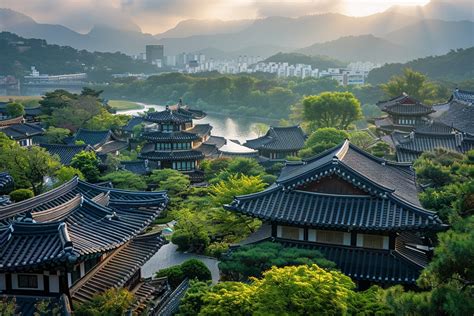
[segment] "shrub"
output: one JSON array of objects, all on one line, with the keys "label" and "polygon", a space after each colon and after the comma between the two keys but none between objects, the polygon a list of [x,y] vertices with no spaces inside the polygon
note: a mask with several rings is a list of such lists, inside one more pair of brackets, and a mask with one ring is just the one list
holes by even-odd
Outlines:
[{"label": "shrub", "polygon": [[211,280],[212,278],[211,272],[203,262],[197,259],[190,259],[181,264],[181,268],[183,273],[187,278],[192,279],[196,279],[200,281],[204,281]]},{"label": "shrub", "polygon": [[179,251],[185,251],[189,249],[192,236],[191,233],[188,232],[184,230],[176,230],[173,234],[171,239],[172,243],[177,245]]},{"label": "shrub", "polygon": [[34,195],[33,191],[29,189],[18,189],[11,192],[10,193],[10,199],[14,202],[19,202],[33,197]]},{"label": "shrub", "polygon": [[229,246],[228,243],[224,242],[214,242],[216,243],[212,243],[207,247],[206,251],[206,255],[218,258],[218,259],[221,258],[222,255],[227,252]]},{"label": "shrub", "polygon": [[131,307],[134,300],[134,295],[126,289],[120,288],[112,288],[101,294],[94,296],[91,301],[81,304],[77,310],[75,311],[75,315],[80,316],[98,316],[102,315],[113,316],[120,316],[125,315],[126,311]]},{"label": "shrub", "polygon": [[160,271],[156,272],[156,277],[167,277],[170,285],[173,288],[177,287],[185,278],[185,276],[181,268],[181,265],[176,265],[178,266],[175,266],[160,270]]}]

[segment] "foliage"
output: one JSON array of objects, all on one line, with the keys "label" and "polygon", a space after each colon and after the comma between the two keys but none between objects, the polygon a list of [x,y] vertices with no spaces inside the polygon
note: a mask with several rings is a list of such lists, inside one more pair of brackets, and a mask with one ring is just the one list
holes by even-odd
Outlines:
[{"label": "foliage", "polygon": [[285,247],[278,243],[269,242],[259,243],[260,244],[242,246],[229,255],[222,258],[219,264],[219,268],[225,279],[235,281],[247,280],[250,277],[261,277],[262,273],[273,266],[280,267],[294,265],[311,264],[315,263],[324,268],[334,268],[336,264],[325,259],[323,255],[318,251],[314,250],[301,249],[292,247]]},{"label": "foliage", "polygon": [[159,190],[167,190],[171,196],[175,196],[184,193],[189,189],[190,183],[189,176],[185,175],[177,170],[171,169],[163,169],[159,170],[153,170],[151,175],[148,178],[148,183],[156,185]]},{"label": "foliage", "polygon": [[29,189],[17,189],[9,193],[9,195],[12,201],[15,202],[19,202],[33,197],[34,195],[33,191]]},{"label": "foliage", "polygon": [[98,182],[100,174],[99,167],[100,161],[96,156],[95,152],[91,151],[82,151],[75,155],[71,161],[71,166],[81,171],[87,181],[92,182]]},{"label": "foliage", "polygon": [[[194,234],[189,230],[184,229],[183,225],[179,225],[180,228],[175,231],[172,236],[171,241],[178,246],[178,251],[188,251],[188,250],[196,252],[202,252],[205,247],[209,244],[209,238],[206,230],[202,227],[196,226],[198,225],[193,225]],[[189,225],[186,227],[189,228]]]},{"label": "foliage", "polygon": [[309,136],[305,143],[304,148],[300,151],[299,155],[302,157],[309,157],[320,153],[326,150],[334,147],[342,143],[344,140],[349,138],[349,134],[347,132],[333,128],[319,128]]},{"label": "foliage", "polygon": [[435,80],[446,80],[458,82],[464,80],[471,79],[474,70],[472,62],[474,58],[474,48],[452,50],[447,54],[439,56],[429,56],[411,61],[404,64],[396,63],[387,64],[379,68],[374,69],[370,71],[367,81],[373,84],[382,83],[388,81],[392,76],[402,74],[404,69],[409,68],[425,74]]},{"label": "foliage", "polygon": [[60,163],[44,149],[37,146],[32,146],[27,148],[21,147],[15,142],[11,140],[2,133],[0,133],[0,169],[8,170],[15,180],[15,186],[18,188],[31,188],[36,195],[42,192],[43,188],[43,181],[46,176],[54,176],[55,171],[60,167]]},{"label": "foliage", "polygon": [[256,137],[260,137],[266,134],[269,129],[269,127],[267,124],[261,123],[257,123],[252,126],[252,131],[258,136]]},{"label": "foliage", "polygon": [[274,267],[263,273],[263,278],[259,279],[253,278],[251,283],[229,282],[222,282],[206,289],[204,284],[194,283],[192,291],[195,295],[182,299],[188,316],[192,311],[189,309],[194,308],[194,314],[201,315],[335,315],[346,314],[351,308],[354,295],[353,290],[355,286],[350,278],[337,271],[327,271],[314,264],[312,265],[290,266],[282,268]]},{"label": "foliage", "polygon": [[19,117],[24,115],[25,113],[23,105],[20,103],[15,102],[11,102],[6,105],[6,114],[10,117]]},{"label": "foliage", "polygon": [[47,143],[54,144],[59,144],[63,143],[63,140],[70,135],[70,131],[67,129],[63,128],[59,128],[52,126],[51,126],[46,129],[45,135],[44,133],[45,140]]},{"label": "foliage", "polygon": [[60,316],[61,314],[61,310],[60,306],[56,303],[55,303],[48,299],[44,300],[42,300],[38,301],[35,305],[36,310],[33,315],[36,316]]},{"label": "foliage", "polygon": [[387,304],[394,313],[396,315],[432,315],[436,314],[431,299],[431,292],[421,292],[419,293],[410,291],[404,292],[402,285],[398,285],[390,288],[386,290],[385,296],[385,300]]},{"label": "foliage", "polygon": [[210,289],[210,283],[201,281],[191,280],[190,285],[185,295],[182,299],[180,303],[179,309],[178,316],[195,316],[197,311],[199,311],[204,304],[203,299],[205,295]]},{"label": "foliage", "polygon": [[351,92],[323,92],[322,94],[305,97],[302,101],[304,109],[303,110],[303,118],[317,128],[332,127],[339,129],[347,129],[350,124],[356,120],[362,117],[362,113],[360,103]]},{"label": "foliage", "polygon": [[142,191],[146,189],[147,185],[145,179],[141,176],[132,172],[123,170],[120,170],[109,173],[99,179],[102,181],[111,181],[115,188],[124,189]]},{"label": "foliage", "polygon": [[82,127],[87,129],[94,130],[110,130],[108,129],[116,130],[121,127],[125,126],[130,118],[130,116],[122,114],[112,114],[108,112],[105,108],[101,108],[99,113],[88,120]]},{"label": "foliage", "polygon": [[217,184],[219,181],[228,180],[231,175],[239,174],[249,176],[265,176],[265,170],[255,159],[249,158],[238,157],[233,159],[229,160],[228,164],[226,168],[222,170],[212,178],[208,181],[212,184]]},{"label": "foliage", "polygon": [[120,288],[112,288],[101,294],[94,296],[91,301],[81,304],[77,310],[75,311],[75,315],[82,316],[97,316],[101,315],[108,316],[120,316],[124,315],[127,310],[131,307],[134,300],[134,295],[126,289]]},{"label": "foliage", "polygon": [[410,96],[422,102],[426,102],[431,103],[436,97],[436,86],[432,83],[428,81],[426,76],[409,68],[405,68],[402,76],[393,76],[388,83],[382,84],[382,88],[386,94],[391,98],[396,97],[400,95],[405,92]]},{"label": "foliage", "polygon": [[375,145],[370,148],[369,147],[369,152],[375,156],[381,158],[387,158],[391,153],[391,148],[389,144],[383,141],[380,141],[375,144]]},{"label": "foliage", "polygon": [[197,259],[190,259],[183,262],[182,264],[163,269],[157,272],[155,276],[158,277],[167,277],[170,285],[174,288],[178,286],[183,280],[187,278],[191,280],[207,281],[212,279],[211,272],[203,262]]},{"label": "foliage", "polygon": [[81,179],[84,180],[84,176],[81,171],[73,167],[69,166],[62,166],[62,167],[58,169],[55,173],[55,177],[57,181],[56,185],[60,185],[72,179],[73,177],[78,176],[80,180]]},{"label": "foliage", "polygon": [[0,315],[9,316],[13,316],[17,314],[15,312],[17,307],[15,298],[11,299],[7,298],[9,297],[4,296],[0,301]]},{"label": "foliage", "polygon": [[349,133],[349,139],[351,143],[357,146],[362,149],[367,150],[368,150],[370,146],[374,144],[376,140],[366,131],[362,131],[361,130],[357,131],[353,131]]}]

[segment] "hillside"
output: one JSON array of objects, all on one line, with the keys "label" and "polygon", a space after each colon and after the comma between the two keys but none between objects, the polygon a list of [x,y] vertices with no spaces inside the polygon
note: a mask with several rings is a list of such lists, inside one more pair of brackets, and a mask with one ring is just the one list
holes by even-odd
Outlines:
[{"label": "hillside", "polygon": [[314,68],[322,69],[342,67],[347,66],[344,62],[325,56],[320,55],[318,56],[310,56],[298,53],[282,53],[280,52],[266,59],[265,62],[287,62],[291,65],[300,64],[306,64],[310,65]]},{"label": "hillside", "polygon": [[406,48],[388,41],[384,39],[376,37],[372,35],[363,35],[359,36],[349,36],[340,38],[336,40],[323,43],[318,43],[298,50],[297,52],[308,55],[324,55],[348,62],[355,61],[369,61],[376,62],[399,61],[409,60],[410,55]]},{"label": "hillside", "polygon": [[423,73],[432,79],[437,80],[444,80],[457,82],[474,78],[474,47],[466,49],[460,49],[441,56],[432,56],[418,59],[405,63],[395,63],[384,65],[383,67],[372,70],[369,74],[368,79],[368,83],[377,84],[387,82],[392,76],[401,74],[404,68],[410,68]]},{"label": "hillside", "polygon": [[50,75],[58,74],[84,72],[88,73],[88,79],[95,81],[100,81],[109,79],[111,74],[116,73],[130,72],[134,73],[139,72],[148,72],[153,71],[149,65],[141,61],[136,61],[124,54],[120,53],[102,53],[96,52],[92,53],[84,50],[77,50],[67,46],[49,45],[45,40],[35,39],[26,39],[11,33],[5,32],[0,32],[0,66],[2,74],[13,75],[21,77],[27,74],[33,65],[42,73],[52,74]]},{"label": "hillside", "polygon": [[187,37],[195,35],[208,35],[229,33],[233,33],[238,32],[249,26],[254,20],[233,20],[229,21],[215,20],[204,20],[188,19],[180,22],[174,27],[162,33],[154,35],[157,38],[180,38]]},{"label": "hillside", "polygon": [[34,19],[23,14],[9,9],[4,9],[0,8],[0,31],[5,31],[13,33],[26,38],[36,38],[46,40],[48,43],[73,47],[77,49],[85,49],[91,51],[114,52],[118,51],[128,54],[137,54],[145,51],[145,45],[150,44],[157,44],[158,40],[151,35],[142,33],[139,29],[135,29],[129,26],[126,30],[123,26],[119,25],[113,27],[101,25],[95,26],[88,34],[81,34],[61,25],[37,23]]}]

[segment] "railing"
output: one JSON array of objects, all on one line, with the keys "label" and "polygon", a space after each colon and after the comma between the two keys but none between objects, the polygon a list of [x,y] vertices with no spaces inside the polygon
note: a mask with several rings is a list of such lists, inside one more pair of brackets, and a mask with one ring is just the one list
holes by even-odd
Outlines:
[{"label": "railing", "polygon": [[178,311],[181,300],[184,296],[186,292],[189,287],[189,280],[185,279],[169,296],[157,310],[152,314],[155,316],[171,316]]}]

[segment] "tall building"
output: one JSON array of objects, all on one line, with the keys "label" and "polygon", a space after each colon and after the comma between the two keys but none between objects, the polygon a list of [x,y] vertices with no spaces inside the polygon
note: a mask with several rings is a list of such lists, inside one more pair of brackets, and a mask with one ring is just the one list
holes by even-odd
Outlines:
[{"label": "tall building", "polygon": [[161,64],[164,60],[164,46],[162,45],[146,45],[146,58],[147,62],[153,64],[157,64],[157,61],[160,60]]}]

